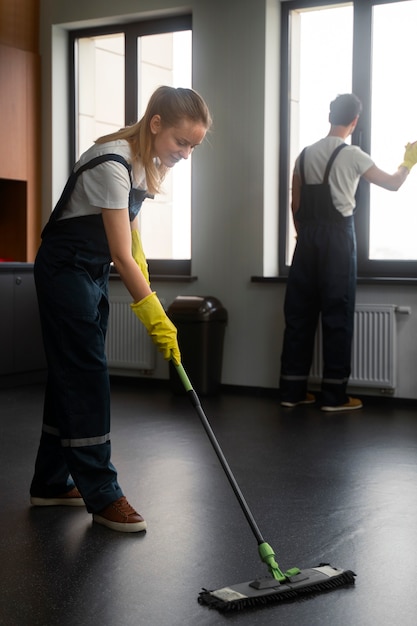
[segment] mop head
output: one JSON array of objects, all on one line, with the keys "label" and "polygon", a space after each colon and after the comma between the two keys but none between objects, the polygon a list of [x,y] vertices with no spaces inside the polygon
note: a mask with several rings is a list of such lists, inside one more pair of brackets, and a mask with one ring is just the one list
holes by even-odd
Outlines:
[{"label": "mop head", "polygon": [[320,566],[302,570],[298,574],[289,577],[283,582],[279,582],[271,577],[262,578],[249,582],[233,585],[212,591],[203,589],[198,598],[199,603],[218,610],[222,612],[278,602],[295,600],[306,594],[316,594],[354,583],[355,574],[350,570],[344,570],[336,568],[328,564],[321,564]]}]

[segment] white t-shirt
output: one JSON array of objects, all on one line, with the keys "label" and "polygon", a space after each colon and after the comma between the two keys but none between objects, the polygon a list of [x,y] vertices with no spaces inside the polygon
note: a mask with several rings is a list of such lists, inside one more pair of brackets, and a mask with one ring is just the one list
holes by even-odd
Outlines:
[{"label": "white t-shirt", "polygon": [[[332,198],[335,208],[346,217],[352,215],[355,207],[355,194],[360,178],[374,163],[371,157],[357,146],[348,145],[339,152],[330,169],[329,182]],[[322,182],[329,159],[334,150],[344,141],[338,137],[326,137],[307,147],[304,159],[304,175],[306,184],[318,184]],[[295,165],[295,170],[299,176],[299,156]]]},{"label": "white t-shirt", "polygon": [[[62,219],[95,214],[100,214],[102,208],[111,209],[124,209],[128,208],[129,193],[131,188],[131,179],[128,171],[124,165],[116,161],[107,161],[83,172],[78,178],[70,199],[60,218]],[[75,171],[81,166],[98,156],[111,153],[121,155],[127,162],[131,163],[131,153],[129,143],[125,140],[118,140],[101,144],[93,144],[80,158],[74,167]],[[146,181],[144,167],[134,171],[133,185],[135,188],[146,189]]]}]

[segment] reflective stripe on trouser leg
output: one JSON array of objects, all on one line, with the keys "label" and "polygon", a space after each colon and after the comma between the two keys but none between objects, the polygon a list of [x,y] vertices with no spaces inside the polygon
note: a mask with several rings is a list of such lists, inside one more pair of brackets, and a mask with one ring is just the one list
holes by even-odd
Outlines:
[{"label": "reflective stripe on trouser leg", "polygon": [[323,343],[323,361],[322,404],[327,405],[333,405],[344,404],[347,400],[346,389],[350,375],[356,287],[356,241],[352,223],[342,230],[336,229],[333,242],[334,246],[332,252],[334,260],[327,269],[326,278],[322,290],[322,307],[321,316]]},{"label": "reflective stripe on trouser leg", "polygon": [[[46,459],[53,447],[60,447],[60,454],[56,449],[53,457],[56,465],[53,474],[59,477],[68,471],[84,497],[89,512],[98,512],[123,494],[118,484],[116,471],[110,460],[110,398],[109,381],[104,346],[108,314],[108,303],[106,295],[85,273],[74,279],[72,274],[70,290],[64,280],[55,285],[61,294],[48,298],[49,281],[44,291],[42,284],[38,291],[49,376],[44,409],[44,426],[31,490],[53,489],[47,473],[52,470]],[[68,298],[77,299],[68,303]]]},{"label": "reflective stripe on trouser leg", "polygon": [[303,241],[303,246],[296,246],[288,280],[284,303],[285,327],[281,360],[280,392],[281,400],[294,402],[305,398],[307,391],[307,384],[313,355],[315,335],[319,313],[319,301],[315,278],[316,264],[310,260],[311,249],[307,241]]},{"label": "reflective stripe on trouser leg", "polygon": [[[46,426],[44,421],[39,447],[35,464],[35,470],[30,489],[30,493],[35,496],[42,497],[55,497],[68,491],[75,485],[70,475],[59,435],[59,429],[55,426]],[[47,379],[44,404],[44,419],[51,421],[56,413],[50,405],[52,399],[52,395],[49,390],[50,381]]]}]

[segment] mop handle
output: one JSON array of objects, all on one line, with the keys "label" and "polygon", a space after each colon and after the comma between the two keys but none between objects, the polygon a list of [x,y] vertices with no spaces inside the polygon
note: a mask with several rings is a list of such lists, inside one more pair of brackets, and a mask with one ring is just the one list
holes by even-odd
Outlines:
[{"label": "mop handle", "polygon": [[223,468],[245,516],[256,539],[259,544],[264,544],[265,542],[245,499],[224,455],[217,440],[206,416],[203,410],[199,399],[181,363],[175,366],[185,390],[197,412],[204,428]]}]

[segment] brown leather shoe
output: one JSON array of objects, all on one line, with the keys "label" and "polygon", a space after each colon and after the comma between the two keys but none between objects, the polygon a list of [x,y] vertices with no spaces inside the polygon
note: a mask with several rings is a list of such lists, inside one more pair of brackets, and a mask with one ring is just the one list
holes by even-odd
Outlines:
[{"label": "brown leather shoe", "polygon": [[73,506],[84,506],[85,504],[83,499],[80,493],[76,487],[70,490],[70,491],[55,497],[43,497],[31,496],[30,501],[33,506],[52,506],[56,505]]},{"label": "brown leather shoe", "polygon": [[354,410],[361,409],[363,406],[362,401],[357,398],[349,397],[346,403],[339,405],[333,405],[321,406],[321,410],[325,412],[337,412],[349,410]]},{"label": "brown leather shoe", "polygon": [[123,496],[112,503],[98,514],[93,514],[93,521],[108,527],[110,529],[122,532],[137,532],[146,530],[147,525],[142,516],[134,510],[132,506],[128,503],[127,498]]}]

